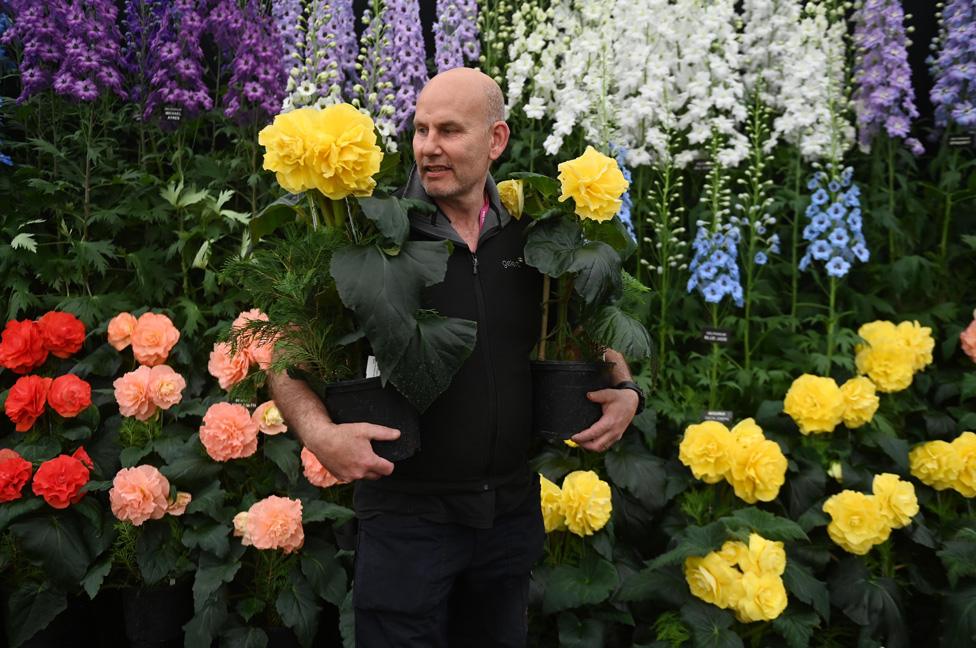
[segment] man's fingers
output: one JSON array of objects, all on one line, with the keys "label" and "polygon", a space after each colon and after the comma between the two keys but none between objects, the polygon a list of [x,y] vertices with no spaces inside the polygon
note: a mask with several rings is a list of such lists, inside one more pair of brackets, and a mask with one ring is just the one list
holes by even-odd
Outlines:
[{"label": "man's fingers", "polygon": [[602,404],[612,402],[614,398],[617,394],[617,390],[608,388],[586,393],[588,398],[588,399],[594,402]]},{"label": "man's fingers", "polygon": [[373,424],[368,424],[364,426],[365,436],[370,439],[384,441],[399,439],[400,431],[396,429]]}]

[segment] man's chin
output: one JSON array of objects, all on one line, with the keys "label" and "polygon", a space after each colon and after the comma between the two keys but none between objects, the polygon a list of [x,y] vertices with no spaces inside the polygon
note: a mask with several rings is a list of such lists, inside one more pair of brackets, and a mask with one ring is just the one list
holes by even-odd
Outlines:
[{"label": "man's chin", "polygon": [[421,183],[429,197],[434,198],[451,198],[458,194],[458,187],[447,184],[448,183],[435,182],[431,182],[421,179]]}]

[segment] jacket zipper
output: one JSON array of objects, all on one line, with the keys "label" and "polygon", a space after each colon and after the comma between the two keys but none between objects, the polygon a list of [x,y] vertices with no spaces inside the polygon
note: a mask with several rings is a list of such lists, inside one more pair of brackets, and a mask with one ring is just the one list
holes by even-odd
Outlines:
[{"label": "jacket zipper", "polygon": [[[485,483],[482,488],[487,490],[487,482],[491,475],[498,435],[497,424],[497,394],[492,363],[492,356],[489,344],[490,336],[487,329],[487,310],[484,298],[481,276],[478,271],[479,263],[476,252],[471,252],[471,256],[477,306],[479,315],[478,334],[483,346],[483,354],[487,371],[487,388],[489,396],[489,427],[491,435],[488,460],[485,471]],[[485,239],[486,240],[498,232],[496,231],[489,234]]]}]

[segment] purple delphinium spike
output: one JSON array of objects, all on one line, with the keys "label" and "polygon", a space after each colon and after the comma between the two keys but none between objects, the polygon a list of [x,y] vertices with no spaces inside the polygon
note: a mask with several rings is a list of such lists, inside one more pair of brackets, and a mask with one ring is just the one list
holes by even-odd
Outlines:
[{"label": "purple delphinium spike", "polygon": [[940,37],[940,47],[937,57],[929,59],[935,83],[930,95],[935,108],[934,112],[936,125],[944,129],[952,122],[968,130],[976,130],[976,5],[970,0],[949,0],[942,12],[942,21]]},{"label": "purple delphinium spike", "polygon": [[[10,19],[6,14],[0,13],[0,38],[5,33],[10,26]],[[7,58],[5,49],[0,45],[0,73],[2,73],[10,62]],[[7,155],[0,151],[0,164],[12,166],[12,159]],[[2,106],[3,100],[0,96],[0,106]],[[2,126],[2,121],[0,121],[0,126]]]},{"label": "purple delphinium spike", "polygon": [[226,116],[234,118],[240,123],[246,122],[263,123],[279,112],[285,93],[287,75],[280,64],[282,58],[281,43],[274,24],[263,12],[255,0],[250,0],[242,13],[243,31],[233,56],[232,73],[224,100]]},{"label": "purple delphinium spike", "polygon": [[316,95],[320,103],[333,103],[342,100],[345,89],[350,86],[350,71],[355,71],[356,55],[355,33],[352,18],[352,0],[317,0],[312,4],[309,23],[310,37],[306,42],[306,63],[310,78],[316,89]]},{"label": "purple delphinium spike", "polygon": [[389,45],[386,49],[389,57],[391,68],[389,76],[396,88],[394,121],[398,135],[403,133],[411,126],[417,95],[429,79],[426,63],[426,55],[421,27],[419,5],[418,0],[388,0],[384,17]]},{"label": "purple delphinium spike", "polygon": [[124,8],[123,25],[123,72],[127,78],[127,92],[131,101],[141,101],[145,99],[147,91],[146,87],[149,77],[148,63],[150,40],[153,34],[159,29],[159,25],[169,0],[126,0]]},{"label": "purple delphinium spike", "polygon": [[51,87],[55,73],[59,68],[64,56],[65,35],[67,31],[65,20],[66,3],[62,0],[8,0],[8,5],[13,20],[12,24],[0,38],[0,44],[7,45],[20,42],[21,47],[20,74],[21,92],[17,99],[18,104]]},{"label": "purple delphinium spike", "polygon": [[385,146],[390,150],[396,150],[396,126],[393,120],[396,114],[393,66],[390,53],[392,45],[384,16],[387,11],[385,3],[375,0],[372,7],[368,7],[363,15],[364,28],[361,38],[360,58],[362,65],[353,89],[355,103],[372,117]]},{"label": "purple delphinium spike", "polygon": [[201,37],[206,23],[200,13],[200,3],[196,0],[174,0],[165,13],[158,30],[151,39],[149,68],[150,72],[149,91],[144,112],[145,119],[167,107],[181,108],[183,118],[191,117],[200,112],[212,108],[212,100],[203,81],[203,52],[201,46]]},{"label": "purple delphinium spike", "polygon": [[121,56],[121,35],[116,22],[118,10],[114,0],[73,0],[66,5],[65,22],[67,29],[62,62],[54,76],[52,86],[57,94],[78,101],[94,101],[104,92],[109,91],[124,99],[125,93],[122,87],[122,76],[118,67]]},{"label": "purple delphinium spike", "polygon": [[[337,60],[343,73],[343,90],[344,96],[347,100],[353,96],[353,87],[356,82],[356,70],[358,47],[356,38],[355,19],[352,0],[332,0],[333,10],[333,20]],[[419,15],[417,19],[419,24]]]},{"label": "purple delphinium spike", "polygon": [[890,138],[902,139],[916,156],[925,151],[917,139],[909,136],[912,120],[918,117],[908,58],[908,40],[904,25],[904,12],[899,0],[865,0],[864,4],[855,14],[856,25],[854,39],[858,52],[854,74],[856,86],[854,98],[858,124],[858,141],[863,150],[868,151],[875,137],[883,128]]},{"label": "purple delphinium spike", "polygon": [[461,67],[467,62],[476,62],[480,55],[480,45],[477,28],[477,7],[476,0],[438,0],[436,6],[438,18],[433,27],[436,52],[435,62],[439,72],[456,67]]},{"label": "purple delphinium spike", "polygon": [[231,58],[236,50],[239,42],[246,27],[244,13],[238,4],[238,0],[218,0],[210,10],[206,20],[206,29],[212,35],[220,53],[225,59]]}]

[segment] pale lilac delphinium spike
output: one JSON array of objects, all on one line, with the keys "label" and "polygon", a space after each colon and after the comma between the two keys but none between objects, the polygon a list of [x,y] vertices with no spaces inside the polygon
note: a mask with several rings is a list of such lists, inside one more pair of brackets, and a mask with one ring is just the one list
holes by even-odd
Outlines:
[{"label": "pale lilac delphinium spike", "polygon": [[936,126],[945,128],[954,123],[968,130],[976,130],[976,5],[970,0],[949,0],[942,12],[941,22],[940,47],[937,56],[928,60],[935,82],[930,94],[933,103]]},{"label": "pale lilac delphinium spike", "polygon": [[480,54],[480,44],[478,40],[477,19],[477,5],[475,0],[438,0],[436,6],[437,20],[433,27],[435,46],[435,62],[438,72],[457,67],[462,67],[467,62],[476,62]]},{"label": "pale lilac delphinium spike", "polygon": [[417,96],[429,78],[427,68],[423,34],[421,28],[419,4],[417,0],[388,0],[384,18],[387,28],[388,45],[386,49],[390,62],[391,68],[389,76],[396,89],[394,122],[398,134],[403,134],[411,125]]},{"label": "pale lilac delphinium spike", "polygon": [[854,74],[856,88],[853,95],[858,125],[858,140],[862,150],[870,150],[872,141],[883,129],[891,139],[903,139],[907,147],[917,156],[925,151],[918,139],[909,136],[912,120],[918,117],[908,57],[908,40],[904,24],[905,16],[899,0],[867,0],[856,13],[854,43],[858,50]]}]

